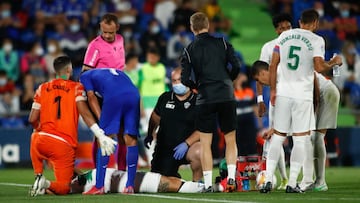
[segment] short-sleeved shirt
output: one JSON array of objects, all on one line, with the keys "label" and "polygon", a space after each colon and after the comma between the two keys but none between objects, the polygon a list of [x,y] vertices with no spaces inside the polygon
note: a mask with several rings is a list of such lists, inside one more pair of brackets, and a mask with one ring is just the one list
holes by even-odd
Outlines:
[{"label": "short-sleeved shirt", "polygon": [[34,102],[32,108],[40,110],[40,120],[41,130],[44,132],[56,135],[61,137],[68,143],[75,148],[77,145],[77,138],[78,121],[79,115],[76,102],[81,101],[86,101],[85,93],[83,85],[81,83],[68,80],[58,79],[53,80],[42,84],[36,91],[34,98]]},{"label": "short-sleeved shirt", "polygon": [[273,40],[266,42],[263,46],[261,50],[261,52],[259,60],[263,61],[269,64],[270,64],[273,51],[276,44],[276,39],[273,39]]},{"label": "short-sleeved shirt", "polygon": [[314,67],[313,57],[324,57],[325,51],[325,43],[323,38],[308,30],[301,29],[297,28],[283,32],[277,39],[277,42],[274,51],[279,51],[280,57],[280,62],[278,66],[277,76],[277,95],[296,99],[309,100],[313,100]]},{"label": "short-sleeved shirt", "polygon": [[106,69],[94,69],[86,71],[80,76],[80,80],[87,91],[94,91],[95,94],[103,99],[102,107],[99,125],[105,132],[106,135],[114,134],[118,134],[121,124],[124,128],[124,133],[134,136],[139,135],[138,128],[139,128],[140,106],[140,97],[138,89],[124,72],[114,69]]},{"label": "short-sleeved shirt", "polygon": [[196,99],[196,95],[193,93],[186,99],[183,101],[178,100],[174,93],[172,91],[163,93],[159,98],[154,110],[155,113],[161,117],[159,128],[157,135],[157,146],[162,149],[169,149],[171,150],[191,135],[195,130],[195,124],[194,119],[196,114],[195,105]]},{"label": "short-sleeved shirt", "polygon": [[103,40],[101,36],[98,36],[89,43],[87,50],[85,55],[83,64],[90,67],[97,68],[112,68],[120,70],[124,69],[125,63],[125,56],[124,41],[122,35],[116,34],[114,42],[110,43]]}]

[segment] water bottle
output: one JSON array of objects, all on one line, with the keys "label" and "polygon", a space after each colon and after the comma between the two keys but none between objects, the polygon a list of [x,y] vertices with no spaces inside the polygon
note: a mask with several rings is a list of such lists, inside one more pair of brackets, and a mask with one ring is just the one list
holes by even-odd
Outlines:
[{"label": "water bottle", "polygon": [[[333,77],[339,77],[340,75],[340,70],[339,65],[334,65],[333,68]],[[334,57],[338,54],[334,53],[333,56]]]},{"label": "water bottle", "polygon": [[250,189],[249,175],[247,170],[244,171],[243,184],[243,190],[245,191],[249,191]]}]

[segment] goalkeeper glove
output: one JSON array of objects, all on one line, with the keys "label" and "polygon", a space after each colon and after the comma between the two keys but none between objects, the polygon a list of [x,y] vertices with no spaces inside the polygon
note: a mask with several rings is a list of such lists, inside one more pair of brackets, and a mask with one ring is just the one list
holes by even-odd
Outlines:
[{"label": "goalkeeper glove", "polygon": [[115,150],[115,146],[117,143],[116,141],[105,135],[103,130],[96,124],[93,124],[90,128],[93,133],[98,140],[99,146],[100,144],[101,152],[102,156],[110,156]]}]

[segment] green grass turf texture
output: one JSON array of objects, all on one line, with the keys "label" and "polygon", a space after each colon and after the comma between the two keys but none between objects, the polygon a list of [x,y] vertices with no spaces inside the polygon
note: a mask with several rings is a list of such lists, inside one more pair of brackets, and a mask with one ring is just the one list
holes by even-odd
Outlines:
[{"label": "green grass turf texture", "polygon": [[[89,203],[94,202],[124,202],[149,203],[153,202],[157,203],[164,202],[168,203],[177,202],[227,202],[261,202],[278,203],[285,202],[289,203],[304,202],[321,202],[325,203],[336,202],[360,202],[360,168],[349,168],[331,167],[326,169],[326,176],[329,189],[327,192],[307,192],[304,194],[287,194],[283,191],[274,191],[269,194],[261,194],[257,191],[228,193],[215,193],[181,194],[177,193],[159,194],[139,194],[133,195],[111,194],[92,196],[84,196],[80,194],[61,196],[55,196],[49,195],[33,197],[28,197],[28,192],[29,186],[15,186],[4,185],[1,183],[14,183],[31,185],[34,180],[32,169],[0,169],[0,202],[49,202],[53,203],[74,202],[78,203],[83,202]],[[191,180],[191,171],[188,169],[181,169],[180,172],[183,178],[187,180]],[[51,170],[45,170],[45,176],[49,179],[53,178]],[[218,174],[218,169],[214,169],[214,174]]]}]

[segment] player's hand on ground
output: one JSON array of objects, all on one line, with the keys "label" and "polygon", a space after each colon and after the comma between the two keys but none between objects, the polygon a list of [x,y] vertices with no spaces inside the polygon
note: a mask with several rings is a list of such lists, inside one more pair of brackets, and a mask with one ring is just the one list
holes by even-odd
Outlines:
[{"label": "player's hand on ground", "polygon": [[260,102],[259,104],[258,102],[258,115],[259,117],[263,117],[266,111],[266,106],[264,102]]},{"label": "player's hand on ground", "polygon": [[188,150],[189,147],[187,143],[185,142],[183,142],[181,143],[174,148],[175,153],[174,153],[173,157],[177,160],[181,160],[184,156]]},{"label": "player's hand on ground", "polygon": [[117,142],[111,138],[104,135],[98,137],[98,141],[101,149],[102,156],[110,156],[115,151],[115,147],[117,144]]},{"label": "player's hand on ground", "polygon": [[144,140],[144,145],[148,150],[150,147],[151,143],[153,140],[153,136],[149,136],[149,134]]}]

